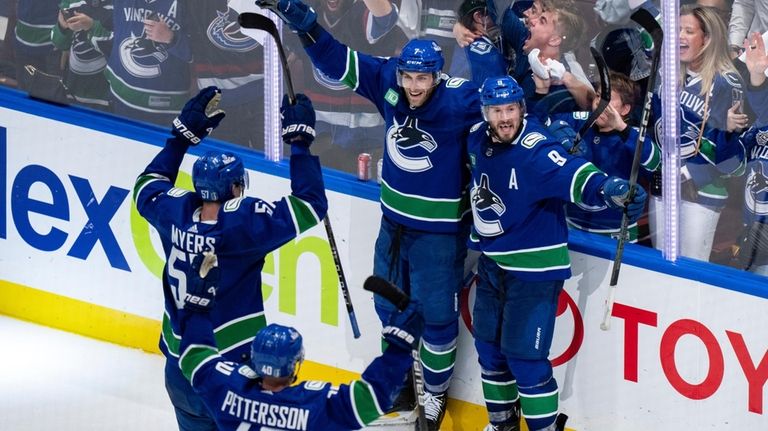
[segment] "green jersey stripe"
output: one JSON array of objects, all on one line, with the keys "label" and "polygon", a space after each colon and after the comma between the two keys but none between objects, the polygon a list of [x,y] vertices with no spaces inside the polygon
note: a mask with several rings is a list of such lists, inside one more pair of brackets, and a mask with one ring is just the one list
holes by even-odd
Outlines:
[{"label": "green jersey stripe", "polygon": [[438,199],[415,195],[402,193],[392,188],[384,181],[381,182],[381,201],[383,205],[395,212],[414,219],[429,221],[433,221],[456,222],[460,220],[465,211],[468,207],[468,196],[465,194],[458,198],[448,199]]},{"label": "green jersey stripe", "polygon": [[590,162],[585,162],[574,174],[571,183],[571,202],[576,203],[582,203],[583,193],[585,187],[589,180],[593,175],[601,173],[597,167]]},{"label": "green jersey stripe", "polygon": [[164,181],[171,182],[167,177],[157,174],[146,174],[148,175],[143,175],[138,178],[135,184],[133,192],[133,197],[134,203],[140,194],[141,190],[145,187],[150,183],[154,181]]},{"label": "green jersey stripe", "polygon": [[[229,321],[221,325],[214,330],[214,334],[217,346],[219,346],[219,351],[223,354],[231,350],[251,341],[259,330],[266,326],[266,319],[263,312],[260,312]],[[162,339],[171,355],[175,357],[179,357],[179,352],[180,336],[174,333],[167,313],[163,315],[162,328]]]},{"label": "green jersey stripe", "polygon": [[654,143],[650,142],[652,148],[648,158],[641,165],[648,171],[652,172],[658,169],[661,163],[661,153],[658,146]]},{"label": "green jersey stripe", "polygon": [[359,84],[358,73],[358,61],[357,52],[347,47],[347,54],[345,71],[340,80],[339,81],[343,83],[353,90],[356,90]]},{"label": "green jersey stripe", "polygon": [[184,375],[188,380],[192,380],[196,371],[205,363],[218,357],[219,357],[218,352],[215,347],[197,344],[190,345],[179,359],[179,365]]},{"label": "green jersey stripe", "polygon": [[567,243],[563,243],[550,246],[513,251],[509,252],[483,252],[496,262],[500,267],[510,270],[537,272],[566,268],[570,266]]},{"label": "green jersey stripe", "polygon": [[292,195],[287,196],[292,218],[298,234],[302,233],[311,228],[319,223],[320,219],[314,210],[311,205],[299,198]]},{"label": "green jersey stripe", "polygon": [[352,397],[352,406],[359,423],[363,426],[375,420],[384,414],[379,405],[373,390],[369,384],[362,380],[352,381],[350,392]]}]

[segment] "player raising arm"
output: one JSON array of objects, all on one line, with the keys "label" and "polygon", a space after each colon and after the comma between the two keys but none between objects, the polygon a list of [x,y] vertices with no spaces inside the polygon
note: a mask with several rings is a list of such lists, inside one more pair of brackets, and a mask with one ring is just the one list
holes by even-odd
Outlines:
[{"label": "player raising arm", "polygon": [[231,362],[222,357],[213,336],[213,327],[210,316],[219,307],[218,300],[219,283],[226,277],[227,267],[217,267],[215,254],[196,255],[186,275],[189,287],[184,300],[184,309],[180,310],[182,331],[180,365],[182,371],[213,414],[220,431],[252,429],[271,430],[348,430],[359,429],[382,415],[391,406],[395,396],[402,386],[409,367],[411,350],[417,347],[424,326],[420,303],[411,301],[405,311],[392,313],[382,334],[388,345],[384,353],[370,364],[359,379],[336,387],[327,382],[307,381],[294,385],[304,354],[301,335],[293,328],[272,323],[258,332],[251,344],[251,361]]},{"label": "player raising arm", "polygon": [[266,255],[316,224],[325,216],[327,206],[319,160],[310,154],[309,147],[313,140],[315,115],[310,101],[304,95],[297,95],[297,105],[289,105],[285,97],[281,111],[283,118],[283,140],[293,148],[290,162],[291,194],[276,202],[243,196],[248,180],[242,160],[234,154],[220,151],[209,151],[194,163],[192,175],[195,192],[174,187],[180,165],[189,146],[198,144],[224,119],[224,113],[217,108],[220,91],[214,87],[207,87],[188,102],[173,123],[172,136],[138,178],[134,190],[134,199],[139,212],[159,233],[166,261],[162,277],[165,311],[163,318],[160,348],[166,357],[166,387],[176,411],[177,420],[181,430],[216,430],[215,423],[178,368],[180,330],[178,313],[184,302],[188,287],[187,272],[194,257],[206,252],[217,252],[220,263],[230,268],[220,279],[219,306],[209,314],[218,344],[226,360],[246,361],[250,354],[248,346],[254,334],[266,324],[261,289],[261,273]]}]

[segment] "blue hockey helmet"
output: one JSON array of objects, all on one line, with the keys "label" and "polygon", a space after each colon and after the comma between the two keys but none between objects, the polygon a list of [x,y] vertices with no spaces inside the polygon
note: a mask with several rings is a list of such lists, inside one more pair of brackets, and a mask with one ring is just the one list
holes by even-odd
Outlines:
[{"label": "blue hockey helmet", "polygon": [[412,39],[403,48],[401,53],[397,61],[397,66],[398,72],[408,72],[431,73],[439,75],[442,70],[444,63],[444,59],[442,55],[442,49],[435,41],[427,39]]},{"label": "blue hockey helmet", "polygon": [[522,89],[515,79],[509,76],[495,77],[487,78],[480,89],[482,106],[504,105],[514,103],[524,102],[524,93]]},{"label": "blue hockey helmet", "polygon": [[258,332],[251,345],[251,365],[255,372],[262,377],[268,376],[273,377],[295,377],[304,358],[302,337],[295,328],[275,324],[270,324]]},{"label": "blue hockey helmet", "polygon": [[193,184],[196,191],[204,201],[214,201],[223,202],[233,198],[232,186],[237,185],[247,189],[248,178],[241,159],[235,155],[228,152],[210,151],[205,154],[194,163],[192,175]]}]

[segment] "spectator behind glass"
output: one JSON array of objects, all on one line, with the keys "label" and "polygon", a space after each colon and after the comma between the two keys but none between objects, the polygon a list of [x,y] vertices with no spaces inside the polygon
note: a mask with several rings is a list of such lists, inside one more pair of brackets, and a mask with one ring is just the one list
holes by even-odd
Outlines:
[{"label": "spectator behind glass", "polygon": [[28,92],[31,84],[27,78],[28,74],[24,70],[25,65],[32,65],[37,69],[49,74],[60,75],[61,71],[60,63],[61,53],[56,51],[51,40],[51,31],[56,24],[58,11],[58,0],[18,0],[17,7],[17,20],[15,30],[15,46],[16,72],[19,88]]},{"label": "spectator behind glass", "polygon": [[64,81],[73,97],[79,103],[95,109],[107,110],[109,105],[108,97],[109,85],[104,75],[106,63],[105,52],[109,53],[111,49],[112,37],[111,33],[113,14],[112,0],[95,0],[87,3],[80,0],[64,0],[60,5],[57,23],[52,29],[51,38],[54,45],[58,50],[70,53],[65,58]]},{"label": "spectator behind glass", "polygon": [[[381,137],[384,133],[384,122],[373,103],[356,94],[343,83],[330,78],[304,57],[301,43],[297,37],[289,36],[286,41],[291,50],[290,61],[295,78],[300,81],[296,83],[313,101],[317,116],[316,130],[317,138],[313,148],[316,154],[322,158],[323,166],[355,173],[358,154],[366,152],[372,155],[373,175],[375,175],[375,162],[383,156]],[[379,56],[387,57],[396,55],[407,40],[401,29],[396,26],[398,10],[389,0],[352,1],[311,0],[306,2],[317,11],[318,21],[338,40],[353,49]]]},{"label": "spectator behind glass", "polygon": [[768,2],[764,0],[734,0],[733,2],[730,22],[728,25],[728,41],[730,45],[731,55],[733,57],[737,56],[745,38],[753,32],[758,32],[762,33],[768,30]]},{"label": "spectator behind glass", "polygon": [[[745,167],[744,148],[737,141],[729,139],[731,133],[741,131],[747,124],[746,115],[740,114],[738,122],[727,122],[729,110],[733,117],[742,104],[735,103],[743,89],[740,77],[733,66],[727,51],[724,23],[712,9],[688,5],[681,8],[679,37],[681,70],[680,110],[682,115],[680,149],[682,161],[682,198],[680,218],[680,255],[706,261],[709,259],[720,214],[728,199],[726,181],[728,177],[742,175]],[[650,214],[651,238],[655,247],[660,249],[663,236],[663,211],[660,198],[651,199]]]},{"label": "spectator behind glass", "polygon": [[757,112],[757,122],[740,137],[747,151],[748,165],[744,183],[743,230],[738,240],[735,260],[739,268],[762,275],[768,275],[768,82],[765,77],[768,72],[768,54],[766,50],[765,37],[761,37],[756,31],[750,35],[749,41],[744,42],[745,53],[743,58],[749,71],[749,81],[745,95]]},{"label": "spectator behind glass", "polygon": [[215,138],[246,146],[263,151],[264,133],[264,93],[263,48],[260,43],[241,32],[237,19],[239,13],[228,5],[229,0],[206,0],[187,10],[188,17],[183,20],[187,24],[191,48],[194,59],[192,66],[198,90],[214,85],[222,91],[222,101],[221,108],[227,111],[228,121],[221,124],[216,130]]},{"label": "spectator behind glass", "polygon": [[190,69],[191,55],[185,26],[181,19],[190,3],[173,0],[159,0],[148,2],[144,0],[114,0],[114,45],[107,63],[106,74],[110,87],[113,113],[138,120],[164,125],[171,122],[187,100],[190,86]]}]

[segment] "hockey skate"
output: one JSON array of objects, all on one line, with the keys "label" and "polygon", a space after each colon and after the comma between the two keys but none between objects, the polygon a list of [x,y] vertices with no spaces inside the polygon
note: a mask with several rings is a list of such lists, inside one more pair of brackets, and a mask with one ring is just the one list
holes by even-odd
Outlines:
[{"label": "hockey skate", "polygon": [[438,394],[433,394],[425,391],[425,399],[424,408],[428,429],[418,431],[436,431],[440,430],[440,426],[446,411],[446,406],[447,398],[446,393]]}]

